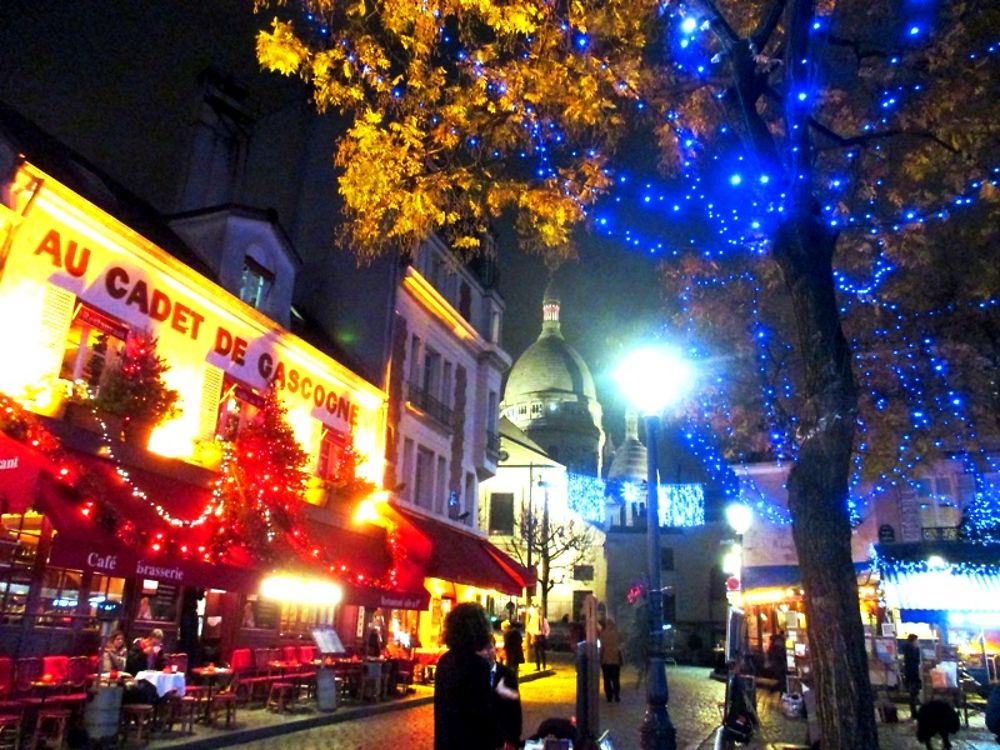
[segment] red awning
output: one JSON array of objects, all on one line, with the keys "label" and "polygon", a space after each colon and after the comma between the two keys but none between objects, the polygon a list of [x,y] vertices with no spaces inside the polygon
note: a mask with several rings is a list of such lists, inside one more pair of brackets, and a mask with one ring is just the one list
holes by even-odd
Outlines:
[{"label": "red awning", "polygon": [[22,513],[33,506],[39,476],[49,468],[49,462],[43,454],[24,443],[9,437],[6,433],[0,432],[0,513]]},{"label": "red awning", "polygon": [[534,585],[536,578],[534,570],[521,565],[482,537],[395,505],[395,509],[407,521],[431,541],[432,549],[425,571],[426,575],[464,584],[493,589],[509,594],[520,594],[524,588]]}]

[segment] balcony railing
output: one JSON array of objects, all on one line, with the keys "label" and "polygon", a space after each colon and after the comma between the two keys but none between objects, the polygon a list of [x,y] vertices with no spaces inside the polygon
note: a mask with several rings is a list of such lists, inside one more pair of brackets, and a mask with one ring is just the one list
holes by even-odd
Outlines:
[{"label": "balcony railing", "polygon": [[923,541],[957,541],[959,537],[959,527],[924,527],[922,530],[922,537]]},{"label": "balcony railing", "polygon": [[417,383],[409,382],[408,387],[408,401],[414,406],[426,414],[442,426],[451,429],[452,425],[452,410],[434,397]]}]

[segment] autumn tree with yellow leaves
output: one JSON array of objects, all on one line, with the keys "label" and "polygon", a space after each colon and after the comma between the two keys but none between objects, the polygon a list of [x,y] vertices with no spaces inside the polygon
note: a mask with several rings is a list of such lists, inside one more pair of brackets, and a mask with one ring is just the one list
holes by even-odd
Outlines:
[{"label": "autumn tree with yellow leaves", "polygon": [[[823,747],[833,750],[879,747],[850,546],[851,528],[846,503],[859,400],[850,346],[842,328],[842,296],[833,261],[858,269],[928,262],[926,223],[950,215],[939,206],[951,196],[973,197],[995,206],[991,183],[1000,137],[990,106],[997,94],[992,35],[1000,25],[997,8],[973,2],[930,4],[868,0],[507,0],[305,0],[285,3],[257,0],[256,7],[275,19],[258,37],[257,54],[264,67],[308,82],[319,110],[337,110],[349,124],[335,154],[345,214],[342,240],[363,259],[408,249],[435,231],[457,248],[473,250],[490,218],[511,214],[526,248],[555,259],[572,257],[571,232],[592,217],[588,210],[617,185],[614,165],[640,159],[677,181],[679,225],[704,224],[681,273],[690,277],[725,268],[724,253],[746,249],[763,292],[779,290],[788,312],[780,318],[783,338],[794,343],[799,394],[794,422],[796,446],[787,487],[804,590]],[[681,211],[697,203],[700,214]]]}]

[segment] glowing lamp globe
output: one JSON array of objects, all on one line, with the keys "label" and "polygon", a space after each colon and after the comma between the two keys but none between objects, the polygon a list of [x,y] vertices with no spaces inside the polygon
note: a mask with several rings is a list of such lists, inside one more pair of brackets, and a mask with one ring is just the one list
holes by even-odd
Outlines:
[{"label": "glowing lamp globe", "polygon": [[633,352],[626,357],[615,372],[613,378],[628,401],[645,416],[659,414],[664,408],[680,401],[691,388],[694,380],[694,370],[691,364],[675,350],[660,348],[644,348]]},{"label": "glowing lamp globe", "polygon": [[743,503],[732,503],[726,507],[725,512],[727,522],[736,534],[743,535],[750,528],[753,518],[753,512],[751,507]]}]

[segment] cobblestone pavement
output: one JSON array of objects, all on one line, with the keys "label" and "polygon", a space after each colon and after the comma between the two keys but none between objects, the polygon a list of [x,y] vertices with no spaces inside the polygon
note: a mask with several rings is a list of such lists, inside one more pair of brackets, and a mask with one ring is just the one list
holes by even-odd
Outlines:
[{"label": "cobblestone pavement", "polygon": [[[401,710],[358,718],[242,745],[249,750],[359,750],[373,748],[392,750],[430,750],[433,746],[433,707],[427,704],[415,705]],[[672,667],[667,669],[671,695],[670,714],[676,728],[679,750],[711,750],[715,731],[720,719],[718,702],[722,700],[724,688],[722,683],[709,679],[706,668]],[[567,661],[553,665],[555,674],[522,684],[525,736],[530,736],[543,718],[571,716],[575,710],[576,676],[572,665]],[[600,696],[599,715],[601,728],[610,730],[616,750],[639,750],[638,729],[644,714],[645,690],[636,688],[636,671],[628,669],[623,674],[622,703],[609,704]],[[762,694],[759,702],[763,727],[749,747],[755,750],[777,750],[786,746],[804,746],[807,724],[803,719],[787,720],[780,713],[776,694]],[[897,724],[879,724],[881,750],[917,750],[922,747],[915,739],[913,722],[905,721]],[[982,715],[969,716],[971,726],[952,739],[956,750],[998,748],[990,734],[984,729]]]}]

